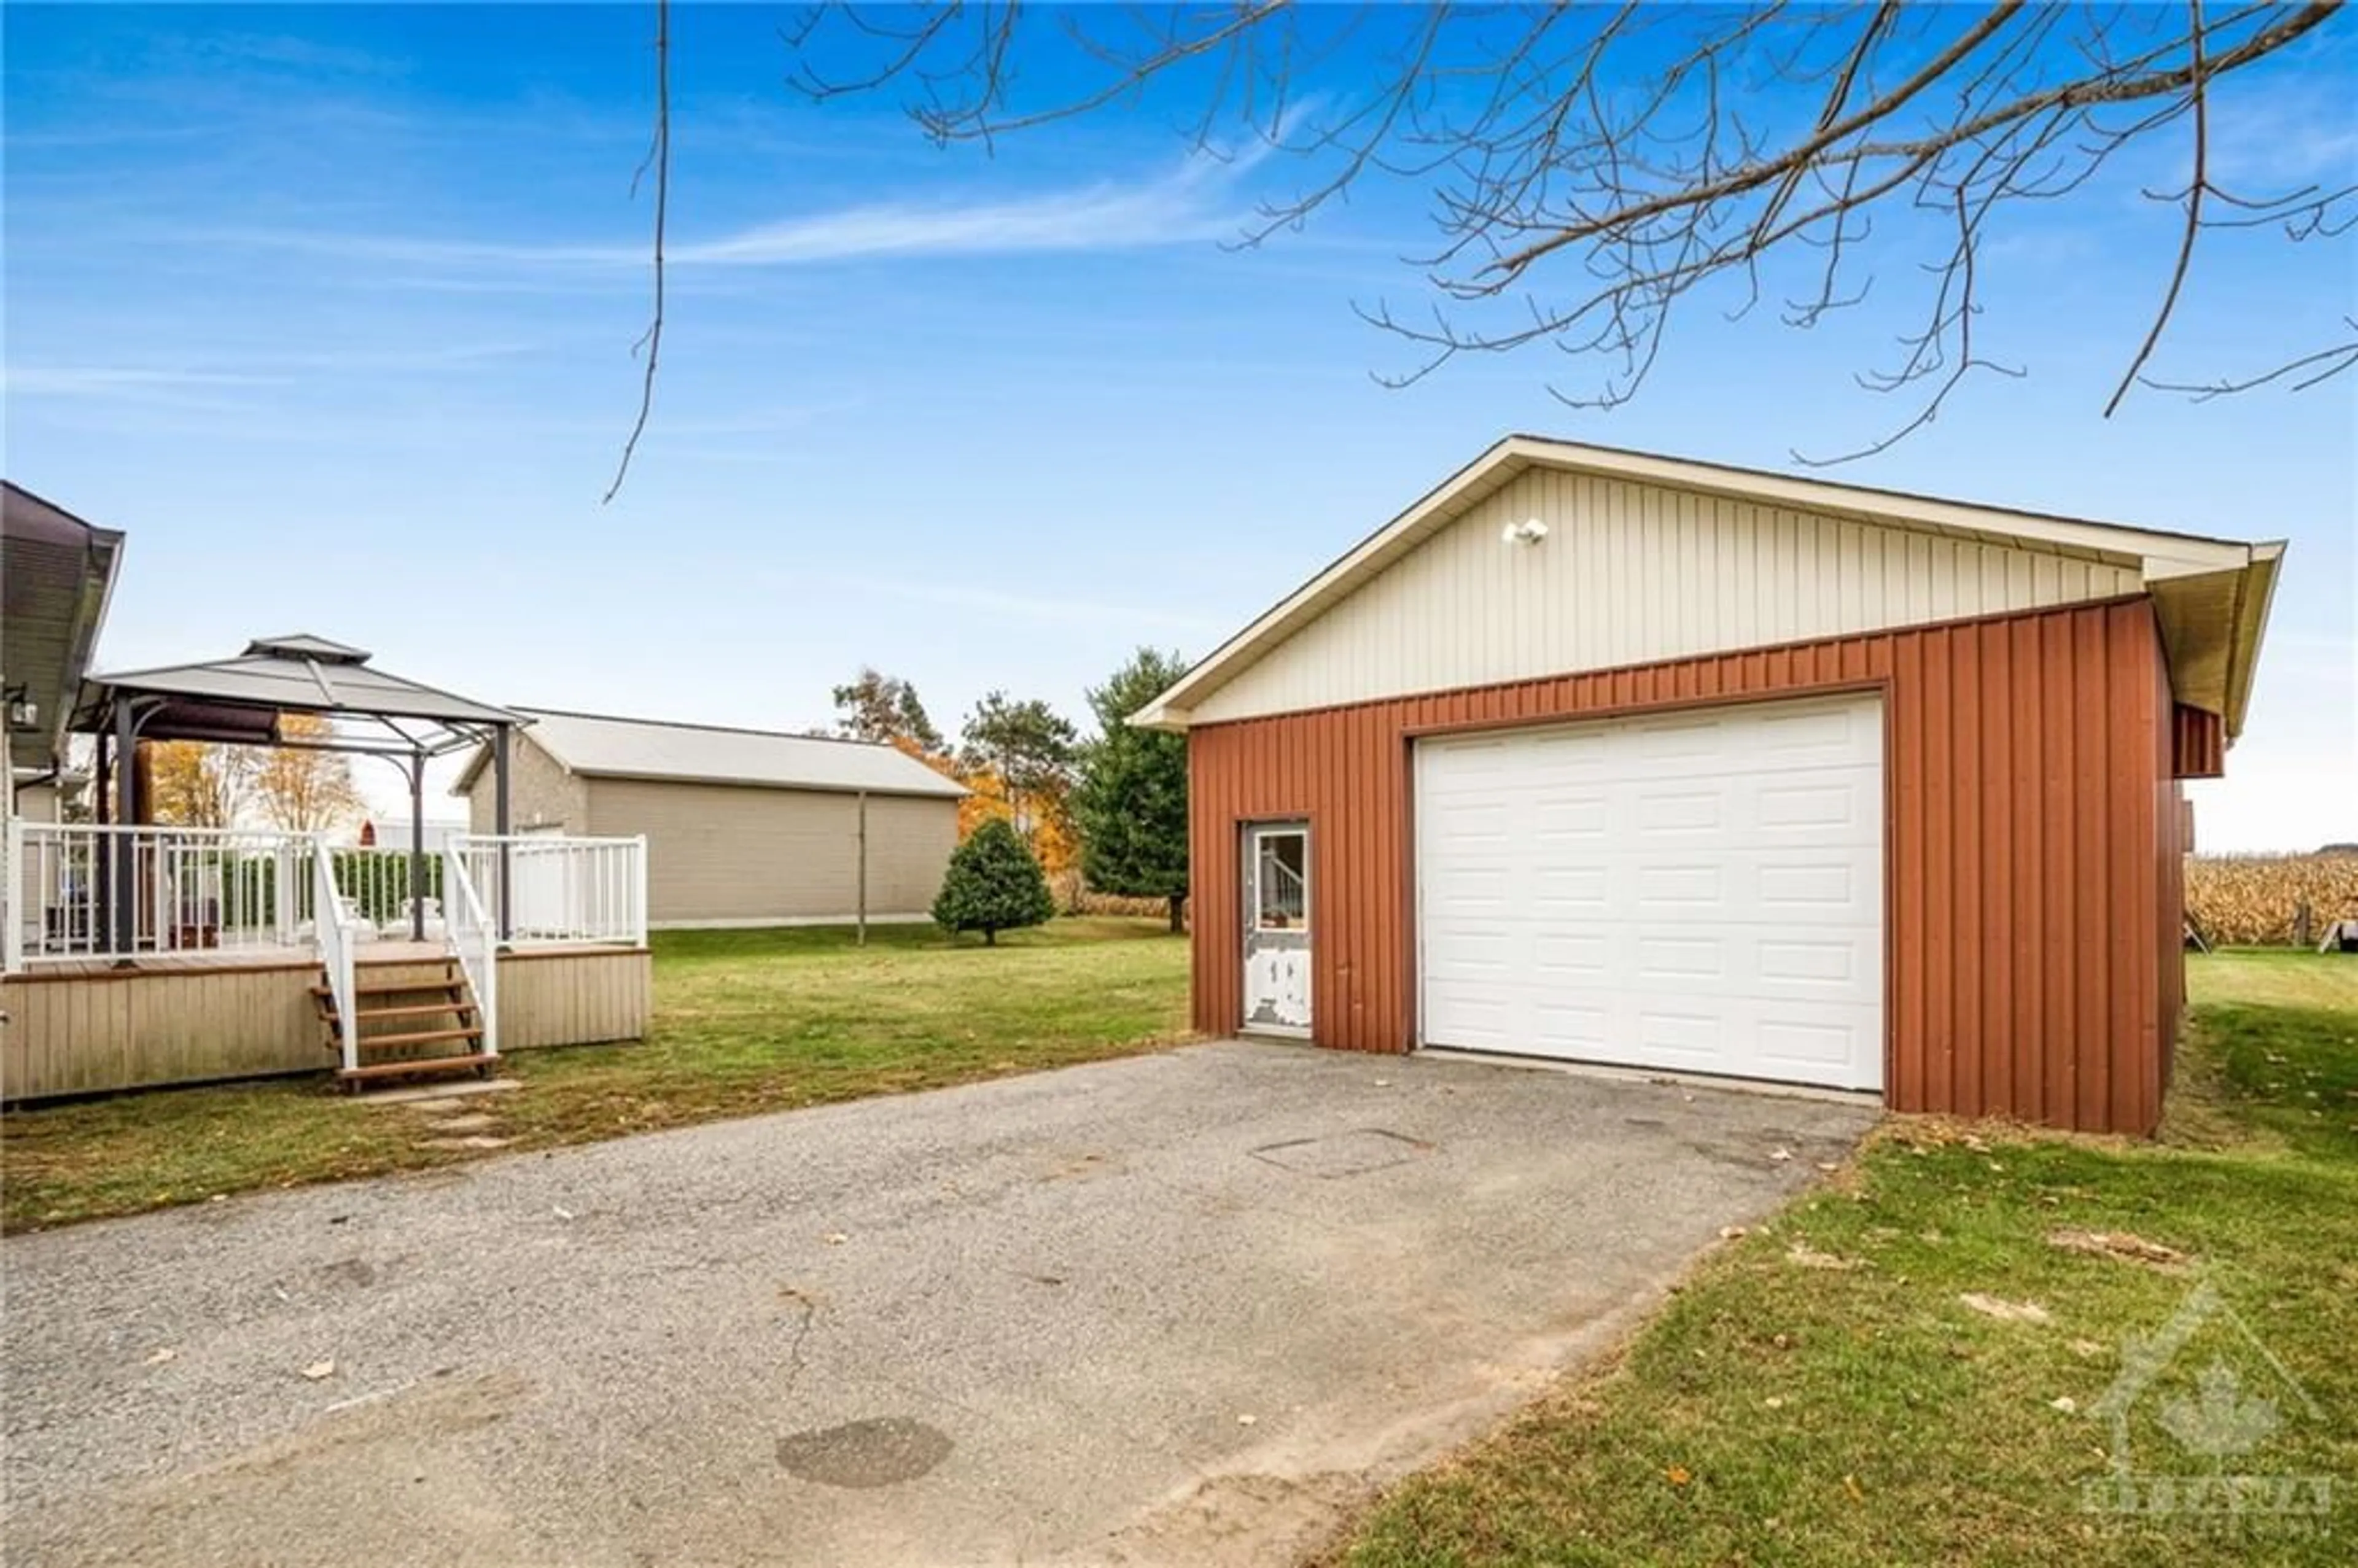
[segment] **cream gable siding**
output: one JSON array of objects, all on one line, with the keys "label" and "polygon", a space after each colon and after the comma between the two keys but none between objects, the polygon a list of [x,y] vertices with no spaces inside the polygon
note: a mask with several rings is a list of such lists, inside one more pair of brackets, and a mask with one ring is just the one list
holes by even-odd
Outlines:
[{"label": "cream gable siding", "polygon": [[[1203,723],[2036,608],[2142,592],[2141,569],[2080,555],[1957,537],[1566,471],[1533,470],[1518,477],[1189,708],[1193,722]],[[1502,541],[1502,529],[1535,517],[1548,524],[1548,537],[1533,546]]]}]

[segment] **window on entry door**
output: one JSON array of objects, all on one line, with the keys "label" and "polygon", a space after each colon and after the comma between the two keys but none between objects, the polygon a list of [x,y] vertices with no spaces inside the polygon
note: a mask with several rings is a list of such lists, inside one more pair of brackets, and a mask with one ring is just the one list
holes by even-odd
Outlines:
[{"label": "window on entry door", "polygon": [[1306,832],[1295,830],[1263,830],[1256,834],[1257,856],[1254,880],[1257,890],[1256,926],[1262,931],[1304,931],[1307,927],[1306,859]]}]

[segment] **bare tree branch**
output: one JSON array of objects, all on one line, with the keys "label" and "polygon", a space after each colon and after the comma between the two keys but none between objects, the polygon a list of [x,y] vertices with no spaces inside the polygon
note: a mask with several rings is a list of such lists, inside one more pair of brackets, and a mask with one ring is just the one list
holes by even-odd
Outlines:
[{"label": "bare tree branch", "polygon": [[2104,409],[2104,417],[2110,418],[2136,381],[2158,343],[2180,297],[2202,227],[2203,199],[2208,186],[2208,74],[2203,70],[2201,0],[2190,0],[2189,42],[2190,51],[2190,89],[2192,109],[2192,168],[2186,196],[2186,218],[2174,268],[2161,305],[2143,342]]},{"label": "bare tree branch", "polygon": [[[2187,394],[2197,403],[2249,391],[2290,376],[2292,391],[2305,390],[2358,367],[2358,337],[2292,360],[2266,372],[2239,380],[2223,380],[2208,384],[2170,383],[2147,378],[2145,384],[2156,389]],[[2342,326],[2358,334],[2358,318],[2343,317]]]},{"label": "bare tree branch", "polygon": [[[1657,4],[1304,7],[1282,0],[1058,11],[1041,27],[1016,0],[910,11],[821,3],[791,33],[797,86],[815,98],[892,92],[932,140],[983,144],[1130,101],[1180,105],[1179,132],[1199,156],[1258,141],[1303,171],[1291,194],[1260,197],[1237,242],[1257,245],[1377,185],[1413,188],[1428,204],[1433,243],[1407,262],[1421,273],[1428,309],[1355,303],[1357,313],[1406,345],[1410,362],[1377,380],[1407,386],[1465,353],[1503,353],[1550,341],[1590,383],[1550,389],[1572,407],[1611,408],[1643,386],[1687,294],[1724,279],[1736,318],[1772,293],[1787,328],[1805,330],[1872,299],[1878,313],[1898,312],[1896,362],[1859,375],[1860,385],[1917,401],[1872,453],[1931,421],[1959,385],[1979,373],[2023,374],[1984,347],[1983,295],[2008,221],[2076,196],[2095,200],[2187,120],[2194,167],[2184,189],[2146,194],[2180,211],[2169,287],[2104,409],[2114,414],[2135,385],[2213,395],[2274,382],[2302,387],[2358,364],[2351,346],[2325,350],[2256,377],[2190,386],[2148,374],[2193,285],[2192,253],[2207,230],[2277,228],[2287,243],[2332,243],[2358,230],[2358,185],[2316,183],[2265,196],[2223,189],[2214,148],[2223,125],[2255,102],[2219,86],[2334,22],[2340,0],[2190,0],[2180,7],[2011,0],[1974,8],[1891,4],[1669,6]],[[1021,73],[1033,38],[1057,52],[1058,70]]]},{"label": "bare tree branch", "polygon": [[665,244],[670,178],[669,0],[655,0],[656,111],[650,149],[633,177],[631,189],[633,197],[651,168],[654,175],[653,297],[650,324],[633,349],[634,357],[644,350],[643,377],[637,411],[601,505],[611,503],[625,481],[639,444],[652,415],[665,315]]}]

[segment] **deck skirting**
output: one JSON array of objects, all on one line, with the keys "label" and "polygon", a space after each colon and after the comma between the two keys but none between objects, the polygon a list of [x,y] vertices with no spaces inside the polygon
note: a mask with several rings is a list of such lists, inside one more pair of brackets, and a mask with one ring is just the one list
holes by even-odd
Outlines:
[{"label": "deck skirting", "polygon": [[[200,966],[9,975],[0,985],[0,1098],[13,1103],[61,1096],[295,1073],[326,1073],[335,1065],[309,994],[320,973],[318,964],[279,954],[244,963],[217,961]],[[581,946],[514,951],[499,959],[499,1037],[502,1051],[641,1039],[649,1026],[652,958],[644,947]]]}]

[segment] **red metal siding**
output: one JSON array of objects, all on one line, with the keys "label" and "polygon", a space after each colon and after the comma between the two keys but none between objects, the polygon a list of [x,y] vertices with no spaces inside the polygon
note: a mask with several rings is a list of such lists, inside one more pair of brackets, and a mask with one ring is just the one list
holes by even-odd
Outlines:
[{"label": "red metal siding", "polygon": [[[2167,670],[2158,660],[2154,679],[2159,708],[2177,717],[2168,730],[2157,734],[2156,860],[2159,905],[2155,923],[2158,985],[2159,1087],[2165,1092],[2171,1082],[2179,1029],[2185,1004],[2184,963],[2184,871],[2186,856],[2192,851],[2190,811],[2180,782],[2185,714],[2193,711],[2172,702]],[[2219,738],[2220,763],[2223,766],[2223,721],[2211,731]]]},{"label": "red metal siding", "polygon": [[2223,776],[2225,741],[2223,716],[2201,708],[2173,704],[2173,772],[2178,778]]},{"label": "red metal siding", "polygon": [[2178,813],[2171,707],[2149,601],[2135,599],[1209,725],[1192,730],[1195,1025],[1208,1033],[1233,1032],[1241,1017],[1238,827],[1247,821],[1300,816],[1313,824],[1313,1036],[1324,1046],[1376,1052],[1407,1050],[1415,1039],[1410,745],[1417,734],[1843,689],[1880,689],[1887,704],[1887,1098],[1897,1109],[2001,1116],[2071,1128],[2145,1132],[2155,1125],[2179,1001]]}]

